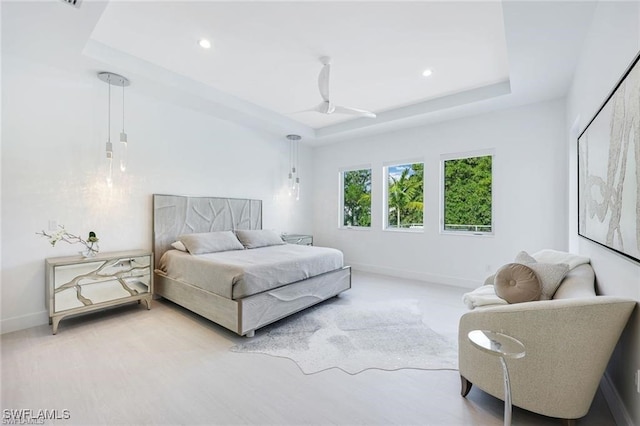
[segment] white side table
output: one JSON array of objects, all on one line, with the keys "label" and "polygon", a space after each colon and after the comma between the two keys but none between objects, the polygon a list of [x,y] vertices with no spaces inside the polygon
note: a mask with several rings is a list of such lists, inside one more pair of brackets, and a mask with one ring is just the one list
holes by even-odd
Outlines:
[{"label": "white side table", "polygon": [[468,333],[468,337],[472,344],[479,349],[485,352],[500,358],[503,371],[505,403],[504,418],[504,426],[511,425],[512,408],[510,382],[509,375],[506,363],[505,358],[516,359],[525,357],[525,348],[522,342],[510,336],[500,333],[484,330],[473,330]]}]

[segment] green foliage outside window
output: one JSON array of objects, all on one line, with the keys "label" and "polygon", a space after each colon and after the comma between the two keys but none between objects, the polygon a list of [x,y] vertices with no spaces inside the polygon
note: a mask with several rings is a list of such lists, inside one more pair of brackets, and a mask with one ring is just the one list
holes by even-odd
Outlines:
[{"label": "green foliage outside window", "polygon": [[343,194],[344,198],[343,219],[343,226],[367,227],[371,227],[371,169],[363,169],[343,172]]},{"label": "green foliage outside window", "polygon": [[444,230],[453,231],[492,232],[492,155],[476,157],[444,160]]},{"label": "green foliage outside window", "polygon": [[424,194],[424,163],[415,163],[392,166],[389,166],[387,170],[388,182],[388,191],[387,195],[388,201],[388,228],[423,228]]}]

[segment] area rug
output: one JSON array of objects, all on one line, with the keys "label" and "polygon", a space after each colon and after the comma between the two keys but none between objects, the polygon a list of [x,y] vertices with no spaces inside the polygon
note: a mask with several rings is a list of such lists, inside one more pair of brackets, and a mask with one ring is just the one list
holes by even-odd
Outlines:
[{"label": "area rug", "polygon": [[443,336],[432,330],[425,322],[417,300],[395,300],[372,303],[345,301],[341,299],[333,299],[277,322],[257,331],[255,336],[231,348],[235,352],[264,354],[292,359],[306,375],[334,368],[350,374],[356,374],[369,369],[391,370],[406,369],[457,370],[457,342],[454,336]]}]

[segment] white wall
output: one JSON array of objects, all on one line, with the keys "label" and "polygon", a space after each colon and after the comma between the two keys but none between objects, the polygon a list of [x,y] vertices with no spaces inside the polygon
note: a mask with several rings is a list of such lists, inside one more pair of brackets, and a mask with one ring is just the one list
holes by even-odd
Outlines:
[{"label": "white wall", "polygon": [[[640,2],[600,2],[595,11],[592,25],[584,44],[580,59],[567,100],[567,130],[577,122],[580,131],[585,127],[604,101],[640,49]],[[571,251],[590,257],[596,273],[598,291],[603,294],[627,297],[640,301],[640,263],[631,261],[577,235],[577,198],[576,143],[575,135],[570,135],[568,142],[569,162],[569,243]],[[640,394],[635,391],[634,374],[640,367],[640,315],[636,309],[620,341],[607,370],[607,374],[624,404],[622,417],[618,418],[619,423],[640,424]]]},{"label": "white wall", "polygon": [[[3,332],[46,323],[44,292],[44,258],[75,254],[81,248],[60,243],[53,247],[34,233],[48,227],[49,219],[64,225],[69,231],[85,235],[93,229],[100,238],[101,251],[151,248],[152,228],[152,193],[258,198],[263,200],[263,228],[292,232],[310,232],[312,227],[310,193],[312,173],[309,148],[301,148],[302,195],[300,202],[291,201],[284,188],[288,163],[288,143],[284,137],[258,133],[216,118],[163,101],[160,94],[153,98],[137,93],[135,81],[126,91],[126,128],[129,138],[129,168],[125,176],[115,172],[114,186],[111,191],[105,185],[105,147],[107,128],[107,85],[97,78],[95,72],[65,69],[12,55],[3,55],[2,70],[2,242],[1,319]],[[121,89],[112,91],[112,140],[117,151],[121,119]]]},{"label": "white wall", "polygon": [[[344,251],[346,261],[355,268],[388,274],[474,288],[499,266],[512,260],[519,250],[534,252],[543,248],[566,249],[566,201],[564,191],[557,189],[566,187],[566,161],[563,101],[557,100],[463,119],[376,136],[342,142],[314,149],[315,196],[314,232],[318,244],[338,247]],[[490,237],[440,235],[439,230],[440,154],[490,149],[495,149],[494,166],[494,189],[495,235]],[[423,233],[409,233],[382,231],[382,166],[386,161],[423,158],[425,163],[425,228]],[[372,166],[372,226],[370,230],[338,229],[339,168],[368,164]]]}]

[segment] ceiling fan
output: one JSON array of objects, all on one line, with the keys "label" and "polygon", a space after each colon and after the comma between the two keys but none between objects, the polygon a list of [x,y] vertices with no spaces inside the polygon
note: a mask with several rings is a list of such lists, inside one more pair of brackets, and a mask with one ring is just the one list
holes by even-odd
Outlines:
[{"label": "ceiling fan", "polygon": [[318,86],[323,102],[312,108],[301,112],[309,112],[307,111],[319,112],[325,114],[347,114],[362,117],[375,118],[377,114],[365,110],[349,107],[337,105],[331,102],[329,92],[330,68],[331,58],[324,56],[319,59],[323,65],[318,78]]}]

